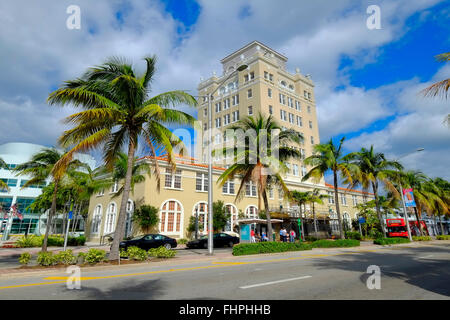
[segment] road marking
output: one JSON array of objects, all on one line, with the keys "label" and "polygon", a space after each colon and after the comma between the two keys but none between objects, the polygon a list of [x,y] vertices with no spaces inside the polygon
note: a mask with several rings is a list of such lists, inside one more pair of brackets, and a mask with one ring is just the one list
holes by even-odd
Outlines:
[{"label": "road marking", "polygon": [[426,256],[420,257],[417,259],[426,259],[434,256],[432,255],[428,255]]},{"label": "road marking", "polygon": [[300,277],[294,278],[280,280],[268,282],[251,285],[239,287],[241,289],[246,289],[263,286],[269,285],[286,282],[292,281],[306,279],[306,278],[310,278],[313,276],[304,276]]}]

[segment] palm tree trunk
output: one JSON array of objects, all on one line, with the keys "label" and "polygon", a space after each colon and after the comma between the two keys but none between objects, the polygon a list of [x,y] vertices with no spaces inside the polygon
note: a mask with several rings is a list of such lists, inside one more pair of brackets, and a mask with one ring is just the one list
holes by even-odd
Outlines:
[{"label": "palm tree trunk", "polygon": [[316,240],[318,238],[317,235],[317,224],[315,212],[315,207],[314,202],[312,203],[313,215],[314,226],[315,232],[315,236]]},{"label": "palm tree trunk", "polygon": [[441,216],[439,213],[439,218],[441,233],[441,235],[444,235],[444,231],[442,221]]},{"label": "palm tree trunk", "polygon": [[419,214],[417,207],[414,207],[415,217],[416,215],[416,220],[418,224],[420,235],[421,236],[423,236],[423,232],[421,223],[419,222],[421,222],[419,218],[420,215]]},{"label": "palm tree trunk", "polygon": [[271,218],[268,200],[266,191],[264,190],[262,194],[265,208],[266,212],[267,224],[267,235],[268,241],[273,241],[273,231],[271,222]]},{"label": "palm tree trunk", "polygon": [[46,227],[46,231],[44,236],[43,243],[41,251],[46,253],[47,249],[48,238],[51,226],[53,215],[55,214],[56,210],[56,200],[58,187],[58,183],[56,180],[54,184],[54,189],[52,197],[52,203],[51,208],[48,215]]},{"label": "palm tree trunk", "polygon": [[341,219],[339,202],[338,195],[338,188],[337,173],[334,169],[333,171],[334,182],[335,196],[335,200],[336,210],[338,218],[340,235],[340,239],[344,239],[343,228]]},{"label": "palm tree trunk", "polygon": [[379,199],[377,191],[378,188],[375,182],[372,182],[372,186],[375,197],[375,203],[377,215],[380,222],[380,224],[382,231],[384,237],[386,238],[386,229],[384,225],[384,220],[381,214],[381,212],[379,204]]},{"label": "palm tree trunk", "polygon": [[135,154],[136,143],[137,139],[132,137],[130,137],[128,148],[127,170],[125,180],[122,197],[120,209],[115,230],[114,237],[109,256],[109,261],[118,260],[119,258],[119,244],[123,239],[125,231],[126,207],[128,200],[131,187],[132,172],[133,166],[133,162]]}]

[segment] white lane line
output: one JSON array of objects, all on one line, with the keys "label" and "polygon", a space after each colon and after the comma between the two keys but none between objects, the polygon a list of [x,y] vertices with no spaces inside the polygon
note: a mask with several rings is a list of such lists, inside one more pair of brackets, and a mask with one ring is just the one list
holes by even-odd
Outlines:
[{"label": "white lane line", "polygon": [[251,285],[239,287],[241,289],[246,289],[256,287],[270,285],[285,282],[304,279],[309,278],[313,277],[311,276],[303,276],[301,277],[286,279],[275,281],[268,282]]},{"label": "white lane line", "polygon": [[426,259],[434,256],[432,255],[426,255],[428,256],[419,257],[419,259]]}]

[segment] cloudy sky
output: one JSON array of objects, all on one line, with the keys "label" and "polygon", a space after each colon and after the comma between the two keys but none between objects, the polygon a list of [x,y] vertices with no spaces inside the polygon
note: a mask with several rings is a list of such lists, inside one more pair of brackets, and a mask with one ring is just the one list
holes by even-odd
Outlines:
[{"label": "cloudy sky", "polygon": [[[450,49],[450,7],[448,1],[430,0],[340,1],[274,0],[202,0],[198,1],[178,0],[147,1],[89,0],[84,1],[46,0],[33,1],[1,0],[0,5],[0,143],[16,141],[35,143],[52,146],[64,128],[60,120],[73,110],[47,106],[47,95],[65,80],[79,77],[88,67],[100,64],[109,56],[126,56],[139,69],[143,69],[142,57],[156,53],[159,60],[153,90],[155,94],[166,90],[183,89],[195,94],[200,77],[206,78],[221,71],[219,59],[254,40],[258,40],[289,57],[288,68],[292,73],[298,66],[303,74],[311,74],[315,84],[321,141],[346,137],[346,152],[373,145],[377,150],[392,158],[398,158],[422,146],[426,151],[403,158],[402,162],[409,168],[418,169],[433,177],[440,176],[450,179],[450,130],[442,122],[450,107],[450,101],[424,98],[418,93],[429,84],[450,77],[450,64],[436,63],[434,56]],[[366,25],[368,5],[377,4],[381,10],[381,29],[369,30]],[[81,30],[71,30],[66,27],[67,9],[72,4],[81,8]]]}]

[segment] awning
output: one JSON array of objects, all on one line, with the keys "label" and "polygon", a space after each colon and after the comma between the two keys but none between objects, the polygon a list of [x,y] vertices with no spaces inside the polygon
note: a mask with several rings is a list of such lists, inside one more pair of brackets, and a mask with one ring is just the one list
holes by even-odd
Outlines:
[{"label": "awning", "polygon": [[[263,224],[267,224],[267,219],[258,219],[254,218],[256,219],[240,219],[236,221],[239,224],[249,224],[256,223]],[[284,220],[278,219],[271,219],[271,223],[282,223],[283,221]]]}]

